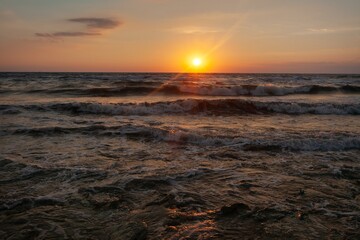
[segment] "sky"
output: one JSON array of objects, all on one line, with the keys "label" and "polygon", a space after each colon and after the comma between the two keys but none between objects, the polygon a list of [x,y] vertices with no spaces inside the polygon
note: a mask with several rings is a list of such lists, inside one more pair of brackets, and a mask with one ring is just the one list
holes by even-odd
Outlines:
[{"label": "sky", "polygon": [[[197,71],[201,72],[292,73],[360,73],[360,0],[172,0],[0,0],[0,71],[24,71],[143,72],[178,72]],[[201,66],[196,68],[190,64],[195,57],[201,59]]]}]

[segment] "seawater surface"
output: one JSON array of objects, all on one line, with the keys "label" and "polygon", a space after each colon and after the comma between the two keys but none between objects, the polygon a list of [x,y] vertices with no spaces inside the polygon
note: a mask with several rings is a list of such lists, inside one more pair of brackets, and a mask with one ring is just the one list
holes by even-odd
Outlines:
[{"label": "seawater surface", "polygon": [[360,237],[360,75],[250,74],[172,74],[138,73],[0,73],[0,235],[2,239],[281,239],[355,239]]}]

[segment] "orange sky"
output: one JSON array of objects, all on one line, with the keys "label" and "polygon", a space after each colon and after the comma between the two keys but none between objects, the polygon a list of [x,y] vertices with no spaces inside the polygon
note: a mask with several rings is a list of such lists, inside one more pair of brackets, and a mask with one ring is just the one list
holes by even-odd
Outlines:
[{"label": "orange sky", "polygon": [[[171,72],[194,71],[217,72],[285,72],[360,73],[360,67],[360,0],[312,0],[297,1],[285,0],[180,0],[101,0],[52,1],[44,0],[23,1],[19,0],[0,0],[0,71],[84,71]],[[189,66],[193,57],[202,57],[203,65],[195,70]]]}]

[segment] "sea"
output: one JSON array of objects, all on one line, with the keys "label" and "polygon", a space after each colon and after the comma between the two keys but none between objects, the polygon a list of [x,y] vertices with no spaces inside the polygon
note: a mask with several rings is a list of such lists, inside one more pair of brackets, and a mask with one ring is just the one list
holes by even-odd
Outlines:
[{"label": "sea", "polygon": [[161,239],[360,239],[360,75],[336,74],[238,74],[154,73],[4,73],[0,74],[0,239],[122,239],[126,240]]}]

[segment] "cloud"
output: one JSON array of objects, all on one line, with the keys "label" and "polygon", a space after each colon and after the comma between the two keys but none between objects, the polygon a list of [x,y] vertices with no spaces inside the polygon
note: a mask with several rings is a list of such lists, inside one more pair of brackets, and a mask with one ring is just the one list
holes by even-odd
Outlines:
[{"label": "cloud", "polygon": [[115,28],[121,24],[122,24],[122,22],[108,18],[71,18],[73,19],[68,19],[68,21],[72,22],[85,24],[88,28],[97,29],[111,29]]},{"label": "cloud", "polygon": [[57,32],[53,33],[35,33],[36,36],[39,37],[55,38],[58,37],[79,37],[92,36],[96,36],[101,35],[101,33],[95,32]]},{"label": "cloud", "polygon": [[111,29],[115,28],[124,23],[120,21],[109,18],[97,18],[91,17],[89,18],[75,18],[67,19],[67,21],[74,23],[78,23],[85,24],[85,25],[87,29],[86,31],[63,31],[48,33],[35,33],[35,36],[40,37],[46,38],[50,38],[73,37],[81,37],[98,36],[102,35],[101,29],[102,30]]},{"label": "cloud", "polygon": [[327,34],[338,33],[351,32],[355,32],[360,30],[360,27],[344,27],[340,28],[309,28],[302,32],[296,33],[300,35],[318,34]]},{"label": "cloud", "polygon": [[14,19],[15,17],[15,13],[10,10],[0,10],[0,20],[3,21],[10,21]]},{"label": "cloud", "polygon": [[175,28],[170,30],[176,33],[183,34],[203,34],[212,33],[216,33],[220,32],[220,30],[212,28],[202,27],[182,27],[178,28]]},{"label": "cloud", "polygon": [[331,33],[336,31],[337,30],[325,28],[314,29],[316,28],[311,28],[306,30],[309,32],[314,33]]}]

